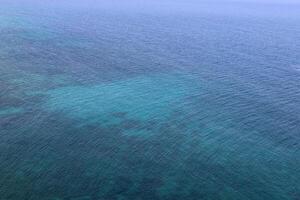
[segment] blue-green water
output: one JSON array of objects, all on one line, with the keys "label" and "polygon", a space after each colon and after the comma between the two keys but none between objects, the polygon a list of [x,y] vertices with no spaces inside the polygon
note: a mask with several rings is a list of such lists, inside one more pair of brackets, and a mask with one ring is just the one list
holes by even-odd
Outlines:
[{"label": "blue-green water", "polygon": [[263,3],[168,1],[127,1],[88,1],[84,3],[77,0],[63,1],[2,1],[0,8],[0,200],[213,200],[221,199],[252,200],[300,200],[300,5],[296,3]]}]

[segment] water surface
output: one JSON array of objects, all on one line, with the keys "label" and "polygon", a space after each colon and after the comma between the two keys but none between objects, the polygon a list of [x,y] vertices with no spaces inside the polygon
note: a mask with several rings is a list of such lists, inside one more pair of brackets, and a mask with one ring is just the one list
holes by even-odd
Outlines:
[{"label": "water surface", "polygon": [[84,4],[79,0],[43,2],[19,0],[3,1],[0,8],[0,199],[7,200],[164,200],[201,199],[298,200],[300,196],[300,71],[300,6],[295,2],[266,1],[260,2],[249,1],[245,2],[237,1],[224,2],[168,1],[88,1]]}]

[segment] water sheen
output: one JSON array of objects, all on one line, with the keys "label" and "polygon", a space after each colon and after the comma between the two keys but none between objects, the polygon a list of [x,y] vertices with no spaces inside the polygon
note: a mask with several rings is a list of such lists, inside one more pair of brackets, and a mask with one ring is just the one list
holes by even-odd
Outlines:
[{"label": "water sheen", "polygon": [[164,1],[126,2],[88,1],[84,4],[78,0],[45,2],[15,0],[3,1],[0,8],[0,200],[201,200],[231,199],[260,200],[300,200],[300,7],[297,3],[285,4],[266,2],[225,2]]}]

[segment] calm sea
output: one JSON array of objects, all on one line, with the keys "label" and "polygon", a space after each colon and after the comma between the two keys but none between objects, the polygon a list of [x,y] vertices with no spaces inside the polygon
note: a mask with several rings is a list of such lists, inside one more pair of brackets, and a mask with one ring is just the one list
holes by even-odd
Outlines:
[{"label": "calm sea", "polygon": [[1,0],[0,7],[0,200],[253,200],[300,200],[300,4],[296,2],[276,1],[220,1],[118,0],[67,0],[63,1],[11,0]]}]

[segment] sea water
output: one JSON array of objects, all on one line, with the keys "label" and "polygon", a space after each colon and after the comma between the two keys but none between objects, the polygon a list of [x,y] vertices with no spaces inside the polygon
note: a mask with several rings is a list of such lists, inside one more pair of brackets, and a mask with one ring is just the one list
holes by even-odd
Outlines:
[{"label": "sea water", "polygon": [[3,0],[0,6],[0,200],[9,200],[195,200],[238,199],[261,200],[298,200],[300,196],[300,71],[300,6],[297,2],[265,1],[155,1],[84,1],[75,0],[65,1]]}]

